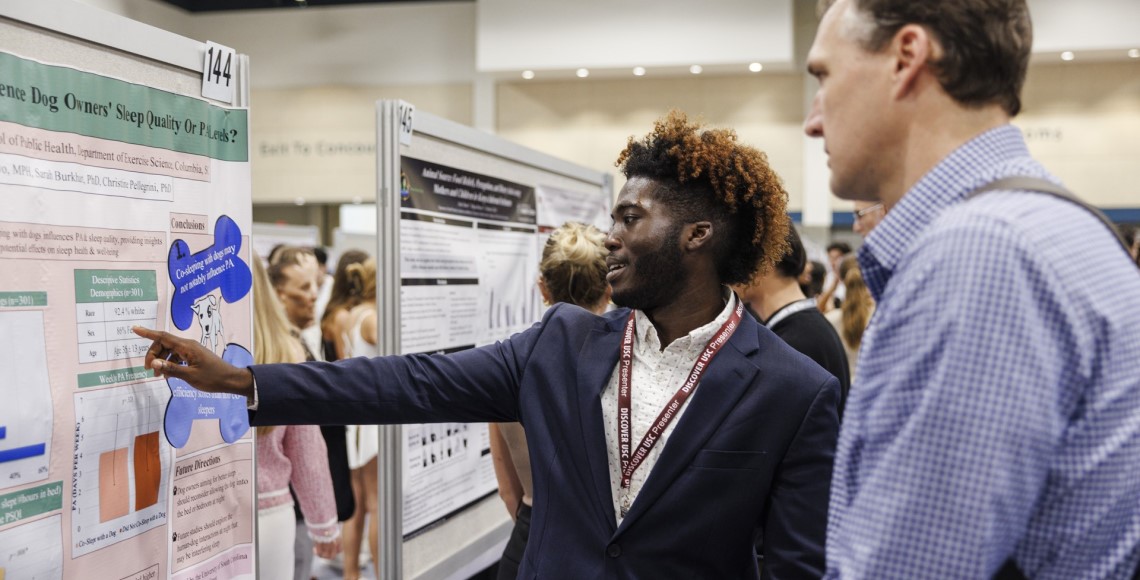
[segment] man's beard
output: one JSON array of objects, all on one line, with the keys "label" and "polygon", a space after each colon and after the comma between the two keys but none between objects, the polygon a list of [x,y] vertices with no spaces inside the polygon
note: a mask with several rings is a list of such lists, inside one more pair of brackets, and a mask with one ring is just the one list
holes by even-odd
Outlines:
[{"label": "man's beard", "polygon": [[631,267],[635,276],[631,284],[620,290],[615,288],[612,295],[612,301],[617,305],[645,311],[651,311],[658,307],[671,301],[677,294],[687,275],[681,265],[682,253],[678,243],[684,225],[679,224],[663,239],[659,247],[650,253],[638,257],[626,267]]}]

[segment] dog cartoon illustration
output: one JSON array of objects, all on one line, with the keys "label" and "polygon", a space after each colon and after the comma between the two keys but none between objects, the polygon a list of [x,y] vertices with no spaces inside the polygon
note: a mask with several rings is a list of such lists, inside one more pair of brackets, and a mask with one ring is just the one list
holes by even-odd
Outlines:
[{"label": "dog cartoon illustration", "polygon": [[223,329],[221,315],[215,295],[210,294],[201,298],[191,306],[202,330],[202,337],[199,343],[216,351],[219,342],[222,338]]}]

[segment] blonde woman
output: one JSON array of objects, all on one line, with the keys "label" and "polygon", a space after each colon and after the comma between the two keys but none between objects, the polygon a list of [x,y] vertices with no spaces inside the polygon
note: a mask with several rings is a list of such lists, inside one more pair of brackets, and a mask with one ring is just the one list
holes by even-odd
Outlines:
[{"label": "blonde woman", "polygon": [[[564,302],[576,305],[598,314],[604,313],[610,301],[610,289],[606,281],[607,267],[605,261],[608,252],[604,246],[605,234],[593,227],[574,222],[567,222],[551,234],[544,247],[539,269],[538,287],[547,305]],[[490,424],[490,438],[492,457],[500,495],[515,525],[499,564],[498,580],[515,579],[528,539],[532,501],[532,480],[528,447],[522,426],[518,423]]]},{"label": "blonde woman", "polygon": [[861,271],[855,256],[851,255],[840,261],[839,274],[846,288],[846,297],[840,308],[827,313],[827,317],[839,334],[845,348],[850,371],[850,379],[854,381],[858,355],[863,335],[876,306],[862,277]]},{"label": "blonde woman", "polygon": [[[344,579],[354,580],[360,577],[360,548],[366,520],[368,524],[368,543],[374,564],[378,555],[378,427],[374,425],[348,425],[346,431],[349,465],[352,470],[351,479],[356,508],[354,514],[345,524],[345,554]],[[376,266],[374,259],[367,259],[361,263],[351,264],[346,267],[347,284],[354,289],[356,305],[349,309],[346,316],[338,317],[330,330],[338,336],[342,336],[344,345],[340,354],[345,358],[362,356],[375,357],[379,355],[377,343]]]},{"label": "blonde woman", "polygon": [[[294,545],[296,528],[290,485],[300,505],[316,554],[326,558],[334,557],[341,550],[332,485],[324,442],[318,426],[293,426],[257,427],[258,551],[258,565],[260,578],[289,579],[294,577]],[[260,257],[253,257],[254,344],[254,363],[300,362],[305,359],[304,351],[271,287]],[[264,389],[272,389],[272,385],[264,385]]]}]

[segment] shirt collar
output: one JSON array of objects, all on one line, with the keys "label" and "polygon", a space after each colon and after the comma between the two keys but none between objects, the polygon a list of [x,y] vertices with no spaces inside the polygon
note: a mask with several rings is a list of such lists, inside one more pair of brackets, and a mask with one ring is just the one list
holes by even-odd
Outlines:
[{"label": "shirt collar", "polygon": [[[724,287],[723,291],[726,304],[718,316],[708,323],[692,330],[684,337],[679,338],[673,343],[682,348],[687,348],[692,344],[699,344],[703,346],[713,337],[720,328],[726,322],[736,306],[736,296],[728,287]],[[635,330],[638,348],[652,349],[654,353],[662,350],[659,337],[655,327],[645,314],[640,310],[635,310]]]},{"label": "shirt collar", "polygon": [[1040,175],[1044,171],[1033,162],[1020,130],[1008,124],[987,131],[965,143],[931,169],[895,204],[867,238],[858,253],[858,260],[866,283],[875,300],[879,300],[897,265],[908,252],[914,242],[945,209],[964,200],[970,192],[988,183],[1012,174]]}]

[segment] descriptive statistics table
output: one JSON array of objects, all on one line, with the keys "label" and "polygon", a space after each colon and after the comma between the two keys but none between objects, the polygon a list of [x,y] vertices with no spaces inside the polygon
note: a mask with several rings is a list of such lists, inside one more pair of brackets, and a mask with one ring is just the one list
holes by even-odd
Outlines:
[{"label": "descriptive statistics table", "polygon": [[80,364],[124,359],[144,356],[151,341],[137,336],[130,330],[134,326],[156,327],[158,307],[156,272],[152,270],[75,270],[77,338]]}]

